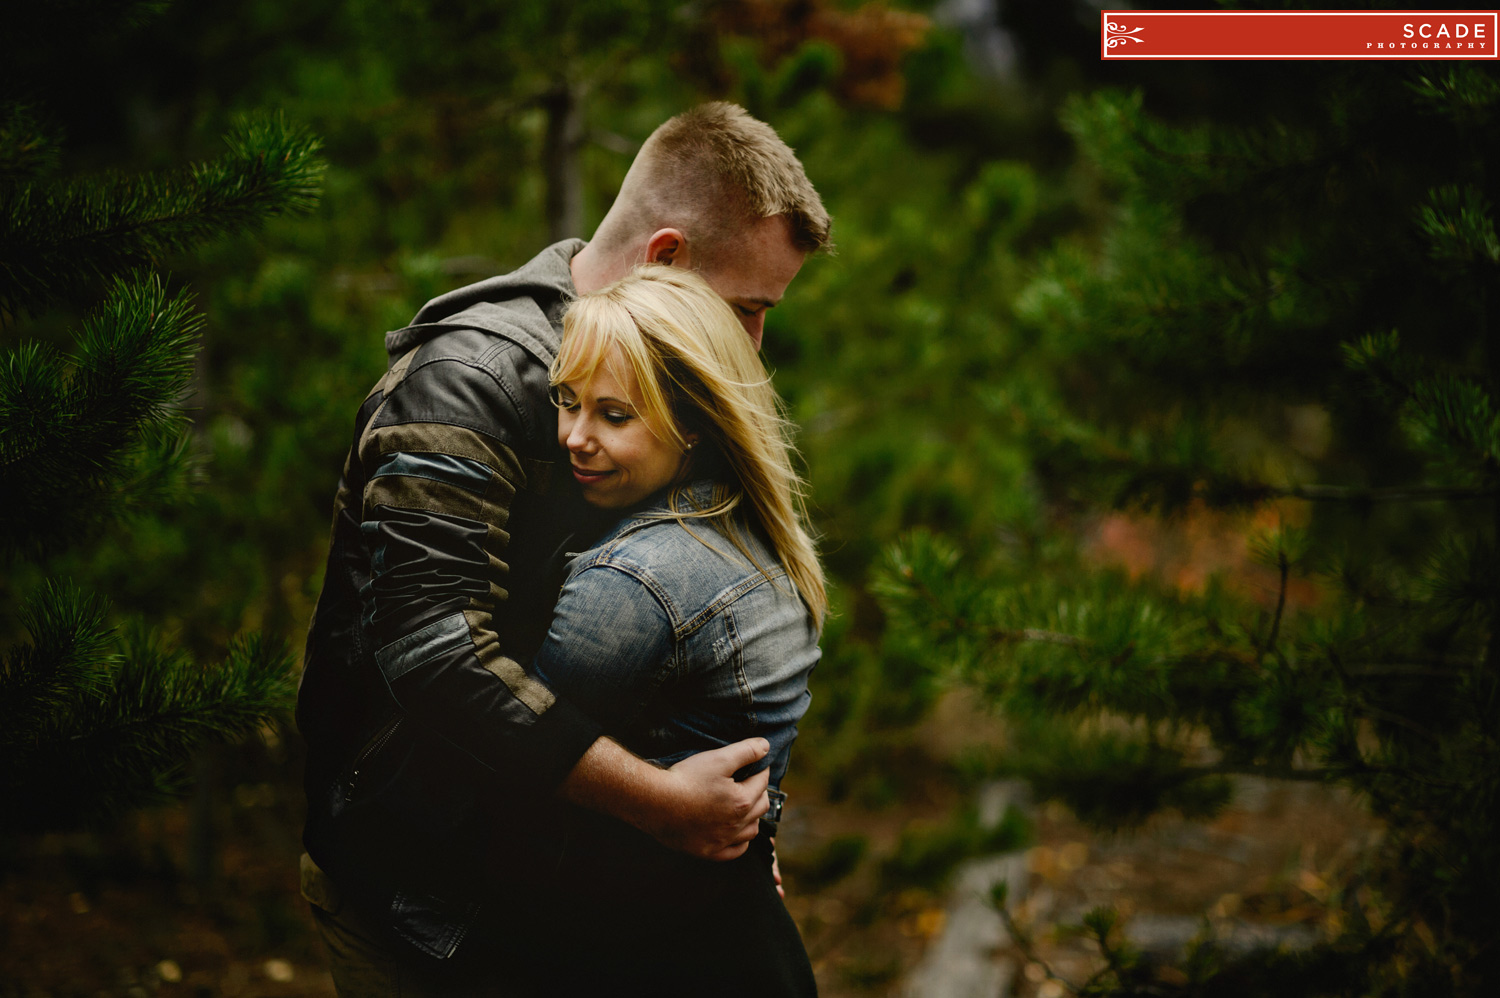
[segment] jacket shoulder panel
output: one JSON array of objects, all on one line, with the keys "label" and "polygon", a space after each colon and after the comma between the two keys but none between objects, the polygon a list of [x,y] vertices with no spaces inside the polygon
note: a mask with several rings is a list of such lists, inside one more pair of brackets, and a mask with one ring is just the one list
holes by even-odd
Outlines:
[{"label": "jacket shoulder panel", "polygon": [[515,342],[497,339],[477,329],[459,329],[444,333],[415,349],[401,380],[387,388],[381,409],[372,422],[372,428],[409,423],[437,423],[463,427],[495,437],[514,447],[543,445],[555,436],[554,411],[547,395],[547,368]]},{"label": "jacket shoulder panel", "polygon": [[754,559],[753,563],[716,524],[703,520],[647,520],[636,520],[581,559],[574,571],[603,564],[634,576],[667,606],[680,637],[701,624],[704,619],[758,587],[768,584],[784,584],[785,570],[759,540],[742,530],[741,541]]}]

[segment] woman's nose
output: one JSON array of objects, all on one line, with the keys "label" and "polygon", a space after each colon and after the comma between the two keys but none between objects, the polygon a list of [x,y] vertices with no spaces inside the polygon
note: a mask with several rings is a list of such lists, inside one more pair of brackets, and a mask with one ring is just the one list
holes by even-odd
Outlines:
[{"label": "woman's nose", "polygon": [[570,451],[585,452],[589,450],[594,442],[593,434],[588,430],[587,420],[580,417],[575,417],[567,431],[566,446]]}]

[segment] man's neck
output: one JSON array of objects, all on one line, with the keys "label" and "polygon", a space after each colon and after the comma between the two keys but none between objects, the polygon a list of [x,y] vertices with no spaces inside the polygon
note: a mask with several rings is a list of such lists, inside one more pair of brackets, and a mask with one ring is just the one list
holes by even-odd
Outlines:
[{"label": "man's neck", "polygon": [[596,243],[587,243],[570,261],[570,269],[576,292],[581,296],[593,292],[609,282],[600,278],[599,253],[596,249]]},{"label": "man's neck", "polygon": [[609,252],[601,248],[601,244],[596,240],[590,242],[571,258],[570,269],[577,294],[584,295],[600,289],[628,275],[645,254]]}]

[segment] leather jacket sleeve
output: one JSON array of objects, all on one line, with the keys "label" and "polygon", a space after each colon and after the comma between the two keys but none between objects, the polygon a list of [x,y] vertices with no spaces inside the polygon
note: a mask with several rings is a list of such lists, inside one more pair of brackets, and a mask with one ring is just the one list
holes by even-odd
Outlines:
[{"label": "leather jacket sleeve", "polygon": [[359,528],[370,571],[359,602],[363,619],[360,630],[392,698],[410,718],[454,744],[518,789],[551,792],[601,732],[595,722],[518,664],[515,635],[507,633],[506,612],[513,584],[537,585],[537,579],[515,576],[511,516],[520,492],[538,489],[536,463],[523,457],[550,433],[551,407],[545,401],[545,380],[505,355],[456,356],[418,348],[395,365],[384,382],[384,397],[359,436],[355,458],[362,475]]}]

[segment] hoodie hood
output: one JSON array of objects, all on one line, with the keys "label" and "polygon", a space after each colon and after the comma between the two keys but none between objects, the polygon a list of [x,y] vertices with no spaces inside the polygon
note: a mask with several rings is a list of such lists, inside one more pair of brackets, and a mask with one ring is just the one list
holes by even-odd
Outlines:
[{"label": "hoodie hood", "polygon": [[570,259],[587,244],[582,239],[569,239],[551,245],[516,271],[462,287],[431,300],[419,311],[408,326],[385,334],[388,363],[393,363],[419,345],[439,335],[455,329],[477,329],[513,341],[533,355],[541,364],[550,365],[560,346],[562,314],[576,293],[570,270]]}]

